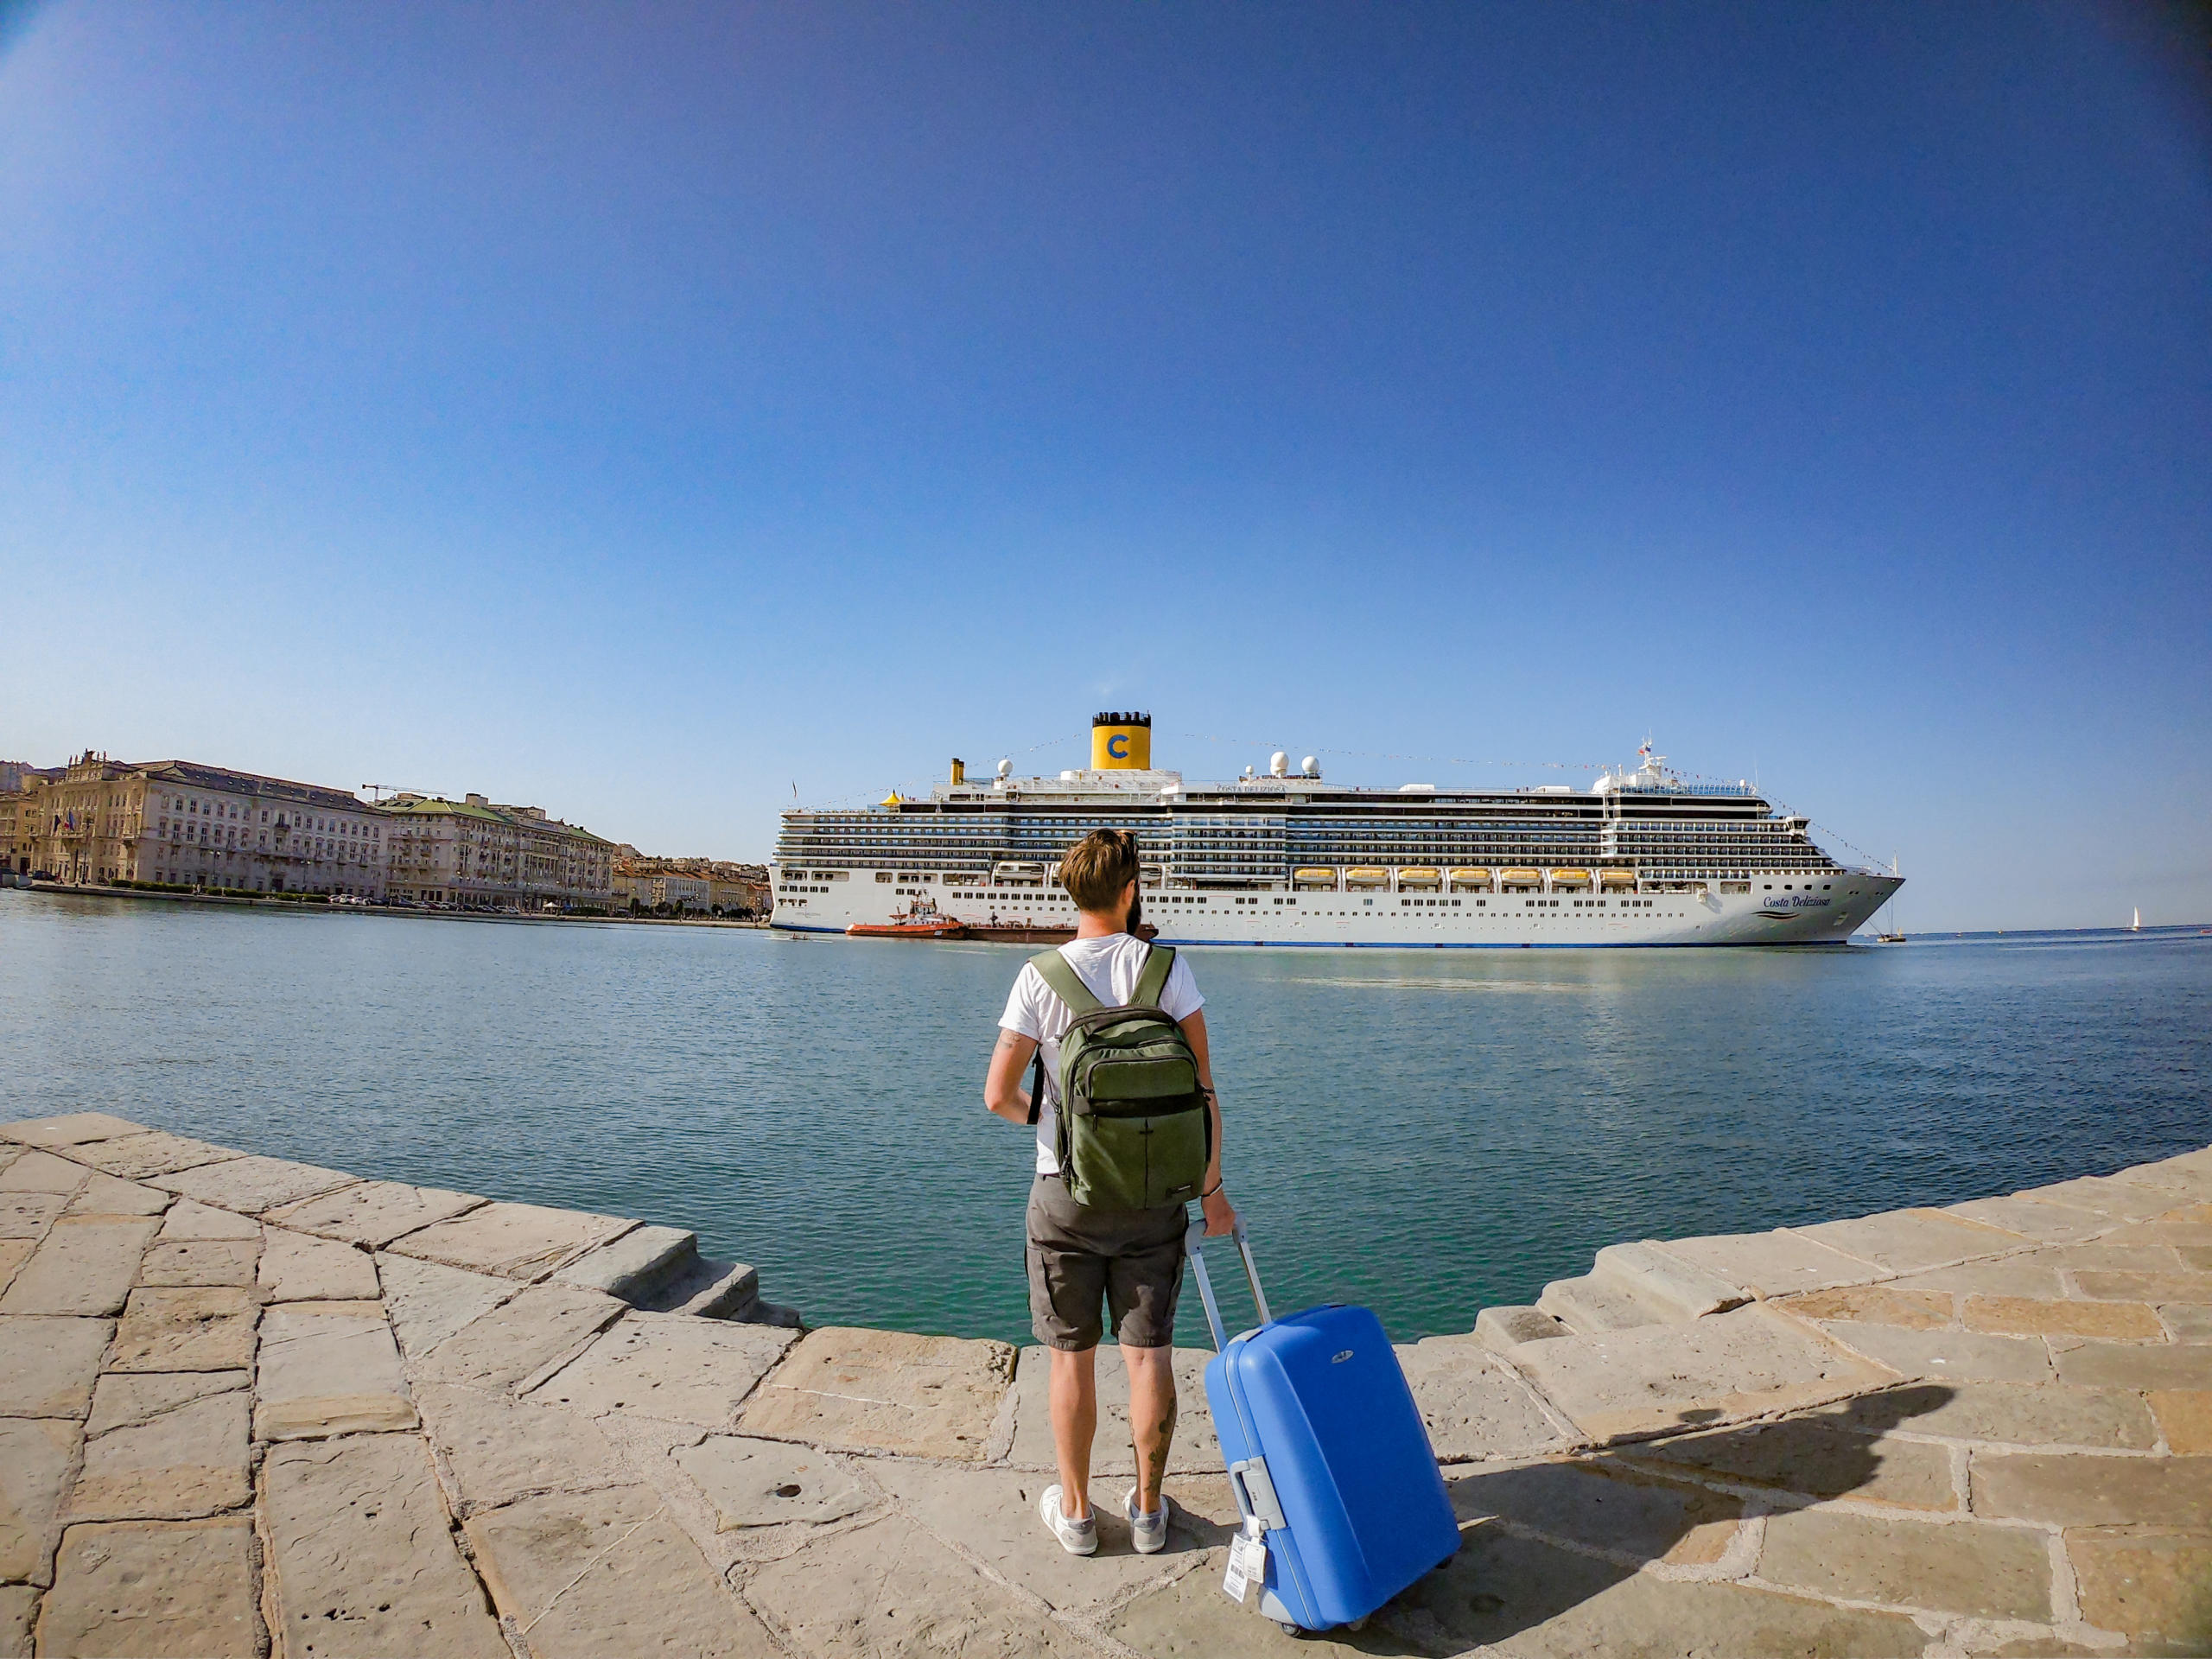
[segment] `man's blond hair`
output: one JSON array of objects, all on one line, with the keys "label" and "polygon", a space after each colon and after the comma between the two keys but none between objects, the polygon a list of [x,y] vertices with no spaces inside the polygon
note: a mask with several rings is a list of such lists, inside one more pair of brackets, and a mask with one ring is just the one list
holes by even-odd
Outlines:
[{"label": "man's blond hair", "polygon": [[1091,833],[1068,850],[1059,863],[1059,880],[1080,909],[1089,912],[1112,914],[1126,886],[1139,876],[1139,855],[1135,836],[1127,831],[1104,828]]}]

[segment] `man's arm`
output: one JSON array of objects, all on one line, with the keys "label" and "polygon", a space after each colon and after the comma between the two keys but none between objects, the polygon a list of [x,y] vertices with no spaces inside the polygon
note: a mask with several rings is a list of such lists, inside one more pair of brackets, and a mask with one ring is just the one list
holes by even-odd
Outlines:
[{"label": "man's arm", "polygon": [[1001,1027],[989,1062],[984,1090],[984,1103],[988,1110],[1009,1122],[1027,1125],[1030,1106],[1030,1093],[1021,1087],[1021,1079],[1038,1046],[1036,1040]]},{"label": "man's arm", "polygon": [[1211,1125],[1211,1153],[1201,1188],[1203,1210],[1208,1236],[1225,1235],[1232,1230],[1236,1216],[1222,1187],[1223,1132],[1222,1117],[1211,1070],[1209,1039],[1202,1008],[1197,1009],[1178,1023],[1190,1042],[1196,1062],[1199,1081],[1207,1096],[1207,1108]]}]

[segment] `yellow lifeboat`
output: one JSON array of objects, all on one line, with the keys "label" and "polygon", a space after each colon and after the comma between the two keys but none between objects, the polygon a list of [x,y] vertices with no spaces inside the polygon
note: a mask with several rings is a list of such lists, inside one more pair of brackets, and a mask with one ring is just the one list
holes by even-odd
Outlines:
[{"label": "yellow lifeboat", "polygon": [[1541,886],[1541,875],[1538,870],[1523,868],[1504,869],[1501,874],[1501,880],[1506,887],[1535,887]]},{"label": "yellow lifeboat", "polygon": [[1398,873],[1399,886],[1402,888],[1433,888],[1440,880],[1440,870],[1431,867],[1410,867],[1401,868]]},{"label": "yellow lifeboat", "polygon": [[1452,868],[1449,873],[1450,884],[1454,890],[1488,890],[1491,872],[1485,867]]},{"label": "yellow lifeboat", "polygon": [[1602,872],[1600,877],[1602,886],[1608,890],[1619,889],[1625,890],[1633,889],[1637,880],[1636,873],[1630,870],[1609,869]]},{"label": "yellow lifeboat", "polygon": [[1294,880],[1296,885],[1306,887],[1325,887],[1333,889],[1337,883],[1338,871],[1332,867],[1301,867],[1294,870]]},{"label": "yellow lifeboat", "polygon": [[1592,879],[1587,870],[1570,868],[1555,868],[1548,872],[1554,887],[1588,887]]},{"label": "yellow lifeboat", "polygon": [[1361,867],[1346,869],[1344,875],[1346,887],[1377,887],[1387,886],[1389,878],[1388,870],[1379,868]]}]

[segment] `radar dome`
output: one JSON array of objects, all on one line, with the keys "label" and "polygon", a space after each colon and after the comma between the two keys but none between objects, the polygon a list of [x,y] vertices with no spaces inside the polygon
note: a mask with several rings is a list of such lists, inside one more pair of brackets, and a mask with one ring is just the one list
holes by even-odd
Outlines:
[{"label": "radar dome", "polygon": [[1012,760],[1008,758],[1002,758],[997,764],[996,775],[1002,779],[1010,776],[1012,770]]},{"label": "radar dome", "polygon": [[1310,755],[1304,758],[1301,766],[1301,771],[1307,778],[1319,778],[1320,774],[1317,757]]},{"label": "radar dome", "polygon": [[1279,778],[1286,776],[1288,769],[1288,760],[1286,753],[1278,750],[1270,756],[1269,764],[1270,775]]}]

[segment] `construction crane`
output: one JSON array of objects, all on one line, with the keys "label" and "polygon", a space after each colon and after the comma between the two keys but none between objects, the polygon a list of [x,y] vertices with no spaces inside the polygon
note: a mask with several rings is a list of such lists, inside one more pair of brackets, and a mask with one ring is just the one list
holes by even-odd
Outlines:
[{"label": "construction crane", "polygon": [[[374,795],[409,793],[428,796],[433,791],[405,786],[373,783],[365,783],[359,788]],[[372,799],[372,804],[380,804],[380,801]]]}]

